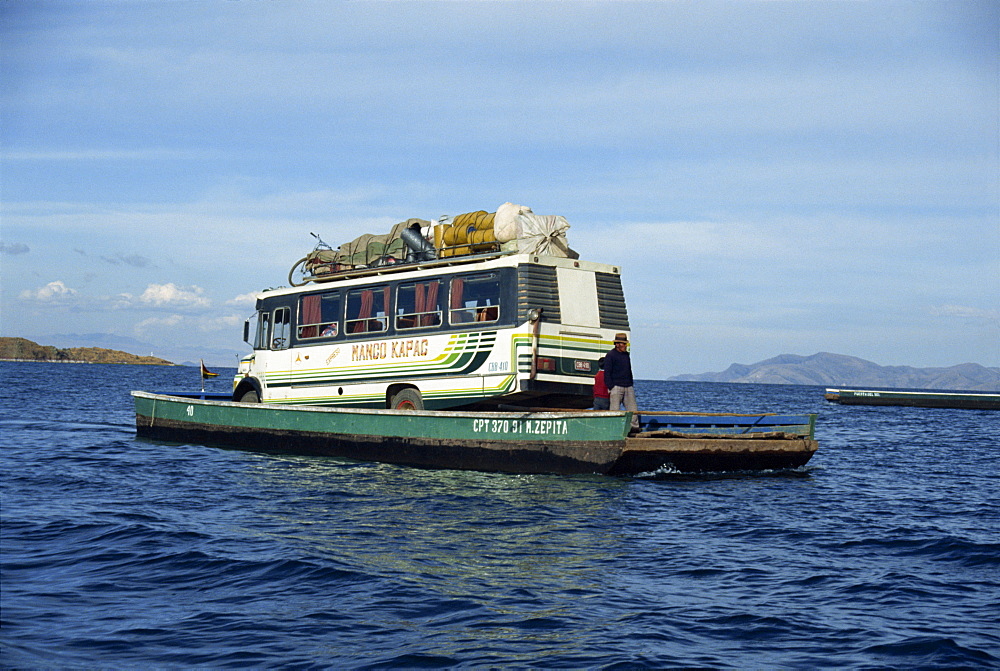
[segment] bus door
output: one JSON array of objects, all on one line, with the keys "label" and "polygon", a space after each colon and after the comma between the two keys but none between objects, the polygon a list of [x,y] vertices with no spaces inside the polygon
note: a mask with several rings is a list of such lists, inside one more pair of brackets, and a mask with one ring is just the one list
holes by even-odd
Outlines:
[{"label": "bus door", "polygon": [[556,269],[561,317],[559,362],[556,372],[563,375],[590,376],[596,375],[597,369],[596,359],[600,357],[600,315],[597,292],[596,276],[594,272],[560,267]]},{"label": "bus door", "polygon": [[255,358],[258,379],[264,387],[264,400],[285,399],[288,394],[288,376],[291,366],[290,346],[291,342],[291,310],[287,307],[278,307],[268,312],[260,312],[255,350],[263,350]]}]

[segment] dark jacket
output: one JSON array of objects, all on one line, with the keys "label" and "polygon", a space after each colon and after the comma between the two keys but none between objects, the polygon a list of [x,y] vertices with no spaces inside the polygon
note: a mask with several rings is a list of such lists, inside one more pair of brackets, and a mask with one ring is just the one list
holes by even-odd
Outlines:
[{"label": "dark jacket", "polygon": [[608,389],[618,386],[626,387],[633,386],[633,377],[629,353],[613,350],[605,355],[604,372],[604,379]]}]

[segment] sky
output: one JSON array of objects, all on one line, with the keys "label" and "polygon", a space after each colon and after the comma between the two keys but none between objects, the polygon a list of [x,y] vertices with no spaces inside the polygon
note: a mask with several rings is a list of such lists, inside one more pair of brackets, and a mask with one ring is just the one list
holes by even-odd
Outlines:
[{"label": "sky", "polygon": [[586,259],[620,266],[629,309],[634,373],[643,380],[719,370],[784,354],[840,353],[888,365],[936,367],[971,362],[1000,367],[1000,2],[304,2],[300,1],[66,2],[7,0],[0,7],[0,335],[27,337],[47,345],[59,334],[110,334],[168,359],[234,366],[256,291],[286,283],[289,267],[313,247],[312,231],[335,247],[364,233],[385,233],[398,221],[494,209],[507,201],[568,218],[568,243]]}]

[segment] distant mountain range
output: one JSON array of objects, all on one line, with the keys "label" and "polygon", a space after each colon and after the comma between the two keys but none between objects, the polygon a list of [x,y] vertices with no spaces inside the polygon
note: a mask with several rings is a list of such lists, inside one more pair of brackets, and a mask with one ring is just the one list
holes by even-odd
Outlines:
[{"label": "distant mountain range", "polygon": [[733,364],[723,372],[679,375],[668,379],[676,381],[693,381],[857,387],[985,391],[1000,391],[1000,368],[988,368],[978,364],[968,363],[942,368],[917,368],[905,366],[883,366],[856,357],[822,352],[809,356],[785,354],[750,365]]},{"label": "distant mountain range", "polygon": [[[723,372],[678,375],[668,379],[675,381],[691,381],[857,387],[983,391],[1000,391],[1000,368],[967,363],[941,368],[917,368],[906,366],[884,366],[856,357],[822,352],[809,356],[785,354],[753,364],[733,364]],[[114,355],[100,354],[122,362],[128,356],[115,356],[130,353],[143,362],[169,363],[163,356],[184,365],[200,365],[193,358],[203,358],[209,366],[234,367],[242,353],[237,350],[182,347],[158,347],[132,338],[103,333],[50,335],[36,339],[51,344],[45,347],[29,342],[55,359],[77,356],[94,360],[100,358],[97,352],[83,353],[83,348],[108,348],[116,351]],[[19,356],[7,352],[6,358],[34,358],[39,352],[24,357],[23,351]],[[56,348],[61,348],[62,354],[55,354]]]}]

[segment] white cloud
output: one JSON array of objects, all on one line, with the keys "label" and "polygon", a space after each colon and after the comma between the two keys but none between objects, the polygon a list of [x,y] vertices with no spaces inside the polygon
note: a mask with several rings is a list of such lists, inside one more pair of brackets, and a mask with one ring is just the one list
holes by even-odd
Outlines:
[{"label": "white cloud", "polygon": [[932,315],[943,317],[953,317],[965,319],[977,319],[1000,320],[1000,310],[992,309],[985,309],[973,307],[956,305],[941,305],[932,307],[930,311]]},{"label": "white cloud", "polygon": [[229,300],[225,301],[225,305],[238,306],[254,306],[256,303],[257,292],[251,292],[239,295]]},{"label": "white cloud", "polygon": [[[171,282],[164,284],[149,284],[140,296],[136,296],[129,293],[121,293],[117,295],[95,299],[95,306],[117,310],[179,310],[187,312],[205,310],[212,307],[212,301],[204,295],[205,291],[199,286],[180,287]],[[154,319],[168,319],[158,317]]]},{"label": "white cloud", "polygon": [[231,333],[231,343],[238,343],[241,338],[241,327],[246,318],[237,314],[215,315],[196,315],[173,313],[167,315],[147,318],[137,323],[133,328],[135,334],[159,342],[180,338],[190,340],[192,335],[196,331],[203,334],[214,333]]},{"label": "white cloud", "polygon": [[172,283],[165,284],[150,284],[138,299],[140,303],[160,307],[185,307],[202,308],[211,306],[211,301],[203,295],[205,290],[200,287],[194,286],[185,288],[179,287]]},{"label": "white cloud", "polygon": [[172,314],[164,317],[155,317],[146,319],[136,324],[133,329],[136,334],[142,336],[147,336],[158,333],[165,328],[173,328],[180,324],[185,320],[184,316],[177,314]]},{"label": "white cloud", "polygon": [[245,321],[246,317],[234,314],[229,314],[216,317],[204,318],[199,319],[197,325],[199,329],[204,332],[208,332],[227,331],[233,334],[235,341],[240,337],[240,328]]},{"label": "white cloud", "polygon": [[74,289],[67,287],[63,281],[60,280],[49,283],[42,287],[32,290],[25,290],[19,295],[22,300],[31,300],[49,303],[63,302],[76,296],[78,292]]}]

